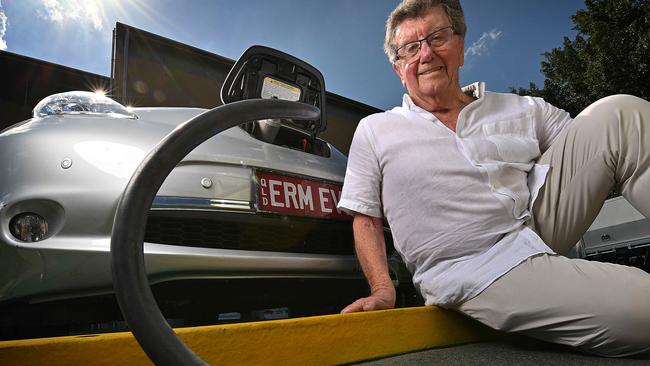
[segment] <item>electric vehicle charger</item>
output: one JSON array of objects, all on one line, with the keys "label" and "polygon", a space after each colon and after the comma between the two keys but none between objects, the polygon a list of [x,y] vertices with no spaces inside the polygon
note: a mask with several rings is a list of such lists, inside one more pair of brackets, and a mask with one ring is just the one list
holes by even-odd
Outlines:
[{"label": "electric vehicle charger", "polygon": [[245,122],[272,119],[313,120],[320,117],[320,109],[303,103],[276,99],[250,99],[230,103],[212,109],[178,126],[154,147],[135,171],[126,188],[116,210],[111,240],[111,267],[116,295],[121,310],[135,338],[151,360],[157,365],[208,365],[191,350],[176,334],[164,318],[155,300],[146,275],[143,248],[143,241],[147,215],[156,194],[165,179],[178,163],[193,149],[209,138],[225,130]]}]

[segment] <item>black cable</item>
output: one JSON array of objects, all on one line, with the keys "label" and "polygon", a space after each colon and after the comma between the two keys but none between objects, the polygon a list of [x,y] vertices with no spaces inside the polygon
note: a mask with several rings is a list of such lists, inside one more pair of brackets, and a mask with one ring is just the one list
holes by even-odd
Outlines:
[{"label": "black cable", "polygon": [[126,187],[118,205],[114,219],[111,243],[111,265],[114,287],[119,305],[126,321],[138,342],[149,357],[157,365],[205,365],[207,364],[178,338],[163,316],[154,298],[146,275],[143,250],[143,240],[148,212],[155,196],[166,177],[183,158],[196,147],[209,138],[225,130],[248,121],[285,118],[310,120],[318,118],[319,110],[312,106],[296,102],[270,99],[252,99],[222,105],[197,116],[178,126],[156,145],[137,168]]}]

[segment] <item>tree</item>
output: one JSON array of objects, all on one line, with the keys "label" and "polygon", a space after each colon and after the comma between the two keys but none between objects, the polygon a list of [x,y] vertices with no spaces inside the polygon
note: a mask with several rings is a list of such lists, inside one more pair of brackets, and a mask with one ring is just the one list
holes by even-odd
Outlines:
[{"label": "tree", "polygon": [[586,9],[577,11],[571,18],[578,33],[574,40],[565,37],[562,46],[543,54],[544,60],[541,64],[541,70],[545,77],[544,86],[541,90],[532,82],[528,88],[511,89],[511,92],[523,95],[541,96],[549,102],[568,111],[573,117],[591,103],[605,96],[615,94],[630,94],[650,100],[650,0],[585,0]]}]

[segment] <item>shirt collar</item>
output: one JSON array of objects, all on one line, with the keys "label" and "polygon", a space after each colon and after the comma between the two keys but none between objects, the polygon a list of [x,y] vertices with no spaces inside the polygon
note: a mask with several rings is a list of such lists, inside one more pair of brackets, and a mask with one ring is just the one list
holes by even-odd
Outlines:
[{"label": "shirt collar", "polygon": [[[431,113],[418,106],[414,103],[409,95],[405,92],[403,99],[402,108],[408,111],[416,113],[430,120],[435,118]],[[468,85],[461,88],[463,92],[469,94],[475,98],[481,99],[485,94],[485,82],[479,81]]]}]

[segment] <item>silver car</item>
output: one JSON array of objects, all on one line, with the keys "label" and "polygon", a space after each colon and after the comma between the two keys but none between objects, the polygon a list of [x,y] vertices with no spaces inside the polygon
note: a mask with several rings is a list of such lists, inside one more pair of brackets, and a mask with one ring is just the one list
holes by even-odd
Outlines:
[{"label": "silver car", "polygon": [[[273,278],[314,279],[362,279],[353,250],[350,217],[336,208],[346,168],[346,157],[333,146],[315,136],[325,128],[324,115],[317,121],[262,120],[249,122],[212,137],[188,154],[167,178],[158,192],[149,213],[144,241],[146,270],[151,283],[204,279],[259,280]],[[116,206],[129,179],[142,160],[163,137],[180,124],[206,111],[194,108],[127,108],[99,93],[85,92],[68,92],[47,97],[34,108],[33,118],[10,127],[0,133],[0,266],[0,303],[23,301],[42,302],[111,292],[110,239]],[[286,99],[314,104],[325,110],[325,87],[320,74],[312,67],[277,51],[259,47],[256,52],[237,62],[222,91],[224,101],[254,97]],[[392,267],[397,274],[398,260],[394,259]]]}]

